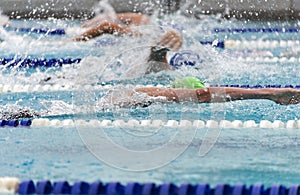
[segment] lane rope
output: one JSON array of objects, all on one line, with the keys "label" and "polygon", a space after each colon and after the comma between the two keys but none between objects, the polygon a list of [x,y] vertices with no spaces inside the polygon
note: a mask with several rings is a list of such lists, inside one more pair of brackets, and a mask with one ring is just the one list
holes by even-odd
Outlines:
[{"label": "lane rope", "polygon": [[[0,66],[4,66],[7,68],[15,67],[24,68],[29,68],[46,67],[44,68],[51,67],[60,67],[64,65],[77,64],[81,62],[83,60],[80,58],[64,58],[66,59],[60,58],[41,59],[35,58],[32,59],[28,58],[23,59],[21,58],[16,58],[18,59],[10,58],[0,58]],[[300,57],[242,57],[240,56],[236,58],[236,60],[241,62],[245,62],[276,63],[280,62],[281,63],[296,63],[300,62]],[[192,56],[192,53],[190,56],[186,55],[184,60],[187,60],[185,61],[191,63],[195,63],[190,66],[194,66],[197,64],[201,64],[203,61],[203,59],[200,59],[199,62],[193,62],[188,58]],[[176,54],[182,54],[179,52],[174,55],[174,58]],[[178,59],[181,60],[183,59]]]},{"label": "lane rope", "polygon": [[241,57],[237,57],[236,60],[240,62],[249,62],[266,63],[296,63],[300,62],[300,58],[292,57],[254,57],[247,57],[245,58]]},{"label": "lane rope", "polygon": [[[211,31],[214,33],[298,33],[300,29],[296,28],[215,28]],[[33,28],[19,27],[21,28],[7,26],[7,27],[4,28],[9,31],[14,31],[18,32],[31,33],[43,34],[52,35],[64,35],[66,34],[66,30],[64,29],[56,29],[44,28],[46,29],[38,28]]]},{"label": "lane rope", "polygon": [[[62,127],[67,128],[71,128],[76,126],[87,127],[119,128],[156,128],[160,127],[173,128],[201,128],[199,129],[208,128],[237,129],[247,128],[278,129],[300,129],[300,120],[289,120],[286,122],[279,120],[270,121],[268,120],[263,120],[256,122],[253,120],[248,120],[244,121],[240,120],[232,120],[234,121],[224,120],[219,121],[211,120],[204,121],[202,120],[196,120],[192,121],[188,120],[179,120],[181,121],[173,120],[164,121],[160,120],[141,120],[131,119],[127,121],[123,120],[95,120],[97,119],[89,120],[83,120],[79,119],[75,121],[71,119],[65,119],[61,120],[57,119],[41,118],[36,118],[32,119],[22,119],[0,120],[0,127],[36,127],[34,128],[43,127],[60,128]],[[63,115],[54,115],[58,117]],[[52,117],[50,115],[46,117]]]},{"label": "lane rope", "polygon": [[3,27],[8,31],[12,31],[26,33],[34,33],[38,34],[53,35],[65,35],[66,33],[64,29],[53,29],[47,28],[43,29],[39,28],[27,28],[23,27],[21,28],[6,26],[8,27]]},{"label": "lane rope", "polygon": [[281,48],[292,47],[296,47],[300,46],[300,41],[298,40],[250,40],[235,40],[227,39],[229,40],[220,41],[216,40],[212,41],[201,41],[199,42],[203,45],[212,45],[212,46],[224,49],[264,49]]},{"label": "lane rope", "polygon": [[299,32],[299,28],[214,28],[213,31],[215,33],[297,33]]},{"label": "lane rope", "polygon": [[88,121],[79,119],[74,122],[74,120],[70,119],[61,120],[57,119],[37,118],[32,120],[31,127],[53,127],[53,128],[82,126],[83,127],[92,127],[115,128],[121,127],[124,128],[155,128],[159,127],[174,128],[212,128],[235,129],[247,128],[278,129],[300,129],[300,120],[289,120],[286,122],[279,120],[270,121],[268,120],[263,120],[256,122],[253,120],[242,121],[240,120],[232,120],[234,121],[224,120],[219,121],[211,120],[204,121],[202,120],[196,120],[192,121],[188,120],[179,120],[181,121],[171,120],[166,121],[158,120],[141,120],[131,119],[127,121],[121,120],[92,120]]},{"label": "lane rope", "polygon": [[73,64],[80,63],[82,59],[78,58],[73,58],[75,59],[69,58],[53,58],[47,59],[41,58],[43,59],[35,58],[0,58],[0,66],[3,65],[3,66],[12,67],[16,66],[19,67],[48,67],[61,66],[67,64]]},{"label": "lane rope", "polygon": [[218,195],[246,195],[250,194],[263,195],[279,195],[284,194],[293,195],[297,195],[300,188],[299,184],[292,185],[289,187],[279,184],[274,184],[268,187],[261,184],[254,184],[247,186],[246,184],[240,183],[233,185],[224,183],[213,186],[208,183],[189,184],[191,183],[176,184],[169,182],[159,184],[153,183],[130,182],[123,184],[120,182],[106,182],[96,181],[91,183],[84,181],[70,182],[66,180],[55,181],[45,180],[33,182],[35,180],[25,180],[21,181],[20,179],[12,177],[2,177],[0,180],[0,192],[3,193],[26,194],[83,194],[94,195],[98,194],[109,195],[119,194],[130,195],[141,195],[145,194],[154,195],[175,195],[173,194],[182,195],[213,194]]}]

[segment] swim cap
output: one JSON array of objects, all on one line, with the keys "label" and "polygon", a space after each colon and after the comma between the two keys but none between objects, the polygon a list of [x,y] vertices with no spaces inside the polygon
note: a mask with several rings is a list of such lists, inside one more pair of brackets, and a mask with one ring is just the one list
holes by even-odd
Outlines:
[{"label": "swim cap", "polygon": [[192,51],[183,51],[181,52],[177,52],[170,60],[170,65],[176,68],[178,68],[184,65],[187,66],[194,66],[198,64],[198,63],[202,63],[203,61],[197,53]]},{"label": "swim cap", "polygon": [[173,88],[184,88],[191,89],[204,88],[205,86],[205,84],[197,78],[195,77],[187,77],[180,79],[176,78],[172,85]]}]

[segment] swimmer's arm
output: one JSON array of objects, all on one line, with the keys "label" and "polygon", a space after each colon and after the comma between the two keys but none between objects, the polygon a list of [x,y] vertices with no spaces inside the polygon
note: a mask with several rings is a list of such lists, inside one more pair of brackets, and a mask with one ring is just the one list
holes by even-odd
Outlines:
[{"label": "swimmer's arm", "polygon": [[126,26],[122,26],[116,23],[106,22],[105,22],[101,24],[93,27],[89,29],[82,34],[75,38],[74,41],[86,41],[93,38],[97,37],[103,34],[108,34],[125,35],[123,34],[132,35],[139,35],[139,33],[137,32],[133,32],[130,28]]},{"label": "swimmer's arm", "polygon": [[210,96],[210,100],[209,98],[205,101],[201,101],[201,96],[202,98],[201,92],[205,89],[197,89],[198,96],[200,101],[203,102],[223,102],[239,100],[258,99],[264,99],[274,101],[274,102],[282,105],[293,104],[298,104],[300,101],[300,90],[295,89],[291,88],[270,88],[252,89],[248,89],[229,87],[210,87],[208,89]]},{"label": "swimmer's arm", "polygon": [[214,102],[216,103],[232,101],[250,99],[270,99],[271,94],[269,90],[265,89],[248,89],[229,87],[210,87],[208,88],[200,89],[196,89],[196,91],[199,101],[205,103],[210,103]]},{"label": "swimmer's arm", "polygon": [[298,104],[300,101],[300,90],[289,88],[274,88],[252,89],[248,89],[229,87],[212,87],[197,89],[172,89],[163,88],[152,87],[148,88],[142,88],[134,89],[138,92],[147,93],[147,95],[155,97],[162,96],[166,97],[168,101],[179,102],[188,102],[211,103],[216,103],[232,101],[240,100],[255,99],[264,99],[271,100],[279,104]]}]

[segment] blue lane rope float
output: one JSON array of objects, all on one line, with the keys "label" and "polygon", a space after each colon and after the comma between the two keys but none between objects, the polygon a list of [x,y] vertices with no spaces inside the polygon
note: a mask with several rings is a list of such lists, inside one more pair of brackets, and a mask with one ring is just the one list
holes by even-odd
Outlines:
[{"label": "blue lane rope float", "polygon": [[52,185],[50,181],[48,180],[44,180],[46,181],[38,181],[36,185],[35,192],[37,194],[51,194],[52,190]]},{"label": "blue lane rope float", "polygon": [[6,127],[4,126],[12,127],[16,127],[20,126],[23,127],[27,127],[31,126],[32,122],[32,120],[30,119],[23,119],[19,121],[20,120],[14,119],[10,119],[12,120],[0,120],[0,127]]},{"label": "blue lane rope float", "polygon": [[70,194],[71,190],[72,185],[71,187],[69,183],[67,182],[69,181],[56,181],[58,182],[54,182],[53,187],[52,195],[53,194]]},{"label": "blue lane rope float", "polygon": [[78,63],[82,60],[79,58],[73,58],[75,59],[69,58],[52,58],[48,59],[30,58],[0,58],[0,66],[3,65],[8,67],[12,67],[16,66],[21,67],[39,67],[43,66],[44,67],[48,67],[61,66],[65,64],[71,64]]},{"label": "blue lane rope float", "polygon": [[275,84],[270,84],[262,85],[258,84],[254,85],[244,84],[241,85],[237,84],[223,84],[219,85],[215,84],[211,84],[210,87],[230,87],[247,88],[255,88],[253,89],[258,88],[291,88],[300,89],[300,85],[296,84],[298,85],[287,84],[285,85]]},{"label": "blue lane rope float", "polygon": [[24,181],[20,183],[18,193],[21,194],[34,194],[36,191],[34,182],[31,180],[27,180],[29,181]]},{"label": "blue lane rope float", "polygon": [[72,188],[71,189],[71,194],[88,194],[89,188],[90,188],[90,184],[86,182],[82,181],[79,181],[74,183]]},{"label": "blue lane rope float", "polygon": [[47,29],[35,28],[23,28],[9,27],[10,26],[4,28],[9,31],[13,31],[25,33],[35,33],[39,34],[54,35],[65,35],[66,33],[64,29],[53,29],[45,28]]},{"label": "blue lane rope float", "polygon": [[90,184],[83,181],[76,182],[72,185],[67,181],[55,181],[52,186],[51,181],[38,181],[36,186],[32,180],[20,182],[18,186],[16,186],[15,193],[22,194],[84,194],[97,195],[95,194],[112,195],[116,194],[125,195],[250,195],[299,195],[300,185],[293,185],[289,187],[285,187],[284,185],[276,184],[266,188],[263,184],[254,184],[247,187],[245,184],[239,183],[235,185],[225,184],[218,184],[214,187],[212,187],[206,183],[200,183],[195,185],[187,183],[178,185],[171,183],[156,184],[154,183],[145,183],[131,182],[123,185],[119,182],[113,182],[103,183],[99,181]]},{"label": "blue lane rope float", "polygon": [[215,47],[224,49],[225,47],[225,41],[200,41],[200,44],[205,45],[211,45]]},{"label": "blue lane rope float", "polygon": [[215,28],[214,27],[213,32],[218,33],[298,33],[299,31],[299,29],[297,28]]}]

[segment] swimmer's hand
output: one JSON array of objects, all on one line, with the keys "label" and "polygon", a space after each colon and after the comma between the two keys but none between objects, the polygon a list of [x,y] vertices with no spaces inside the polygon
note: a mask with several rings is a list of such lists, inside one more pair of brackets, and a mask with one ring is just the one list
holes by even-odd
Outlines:
[{"label": "swimmer's hand", "polygon": [[279,104],[284,105],[292,104],[296,104],[300,103],[300,90],[295,89],[291,88],[284,88],[282,89],[277,89],[276,91],[272,91],[271,90],[269,99]]},{"label": "swimmer's hand", "polygon": [[176,51],[181,47],[182,43],[182,38],[181,33],[175,30],[170,30],[162,36],[161,40],[158,44],[159,46],[164,47],[170,49],[168,50]]}]

